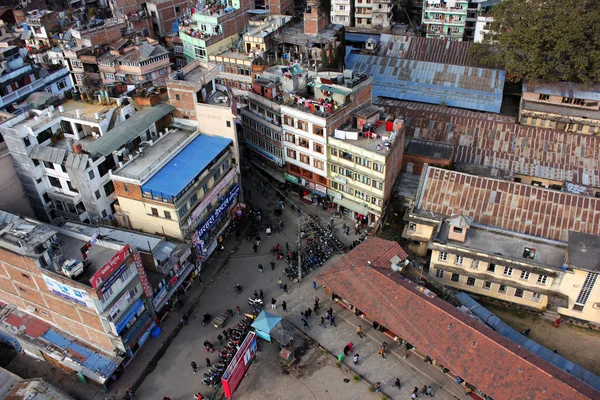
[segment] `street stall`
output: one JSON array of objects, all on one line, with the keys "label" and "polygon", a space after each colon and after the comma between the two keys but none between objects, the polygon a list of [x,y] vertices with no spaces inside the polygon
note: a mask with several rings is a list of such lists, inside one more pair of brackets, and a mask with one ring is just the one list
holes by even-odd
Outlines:
[{"label": "street stall", "polygon": [[255,332],[257,336],[271,343],[271,331],[279,324],[282,318],[275,315],[267,312],[263,310],[258,316],[251,326],[255,329]]}]

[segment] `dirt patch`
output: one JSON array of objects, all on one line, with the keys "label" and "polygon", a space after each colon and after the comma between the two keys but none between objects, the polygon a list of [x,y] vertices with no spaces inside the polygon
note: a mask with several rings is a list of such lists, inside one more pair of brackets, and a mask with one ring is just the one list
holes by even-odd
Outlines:
[{"label": "dirt patch", "polygon": [[521,332],[527,329],[531,329],[529,338],[543,346],[551,350],[558,349],[558,354],[588,370],[596,375],[600,375],[600,364],[597,359],[597,352],[589,349],[596,349],[600,348],[600,332],[584,328],[563,323],[556,329],[552,322],[538,317],[530,313],[516,310],[502,308],[494,305],[486,304],[484,306],[517,331]]}]

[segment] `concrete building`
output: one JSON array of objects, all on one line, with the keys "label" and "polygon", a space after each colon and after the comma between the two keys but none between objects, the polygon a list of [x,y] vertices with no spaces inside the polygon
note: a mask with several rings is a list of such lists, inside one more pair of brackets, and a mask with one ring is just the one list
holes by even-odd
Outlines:
[{"label": "concrete building", "polygon": [[387,0],[354,0],[355,23],[354,26],[358,28],[379,29],[388,29],[392,26],[393,16],[394,2]]},{"label": "concrete building", "polygon": [[6,143],[2,142],[0,145],[0,207],[6,211],[18,215],[32,218],[35,217],[33,210],[25,193],[23,187],[15,169],[10,153],[7,148]]},{"label": "concrete building", "polygon": [[138,1],[138,4],[142,4],[151,18],[154,32],[157,38],[162,37],[174,30],[177,26],[177,22],[187,13],[191,2],[184,0],[148,0],[144,2]]},{"label": "concrete building", "polygon": [[46,10],[35,10],[26,13],[24,20],[16,31],[19,32],[25,33],[26,43],[28,50],[38,50],[49,49],[51,46],[51,40],[54,35],[60,32],[60,28],[58,18],[58,12]]},{"label": "concrete building", "polygon": [[375,106],[369,105],[358,109],[352,113],[350,123],[335,130],[332,136],[327,136],[327,170],[329,185],[327,191],[340,211],[351,214],[352,219],[373,226],[381,219],[386,204],[391,197],[393,188],[401,169],[404,147],[403,120],[383,119],[383,110]]},{"label": "concrete building", "polygon": [[439,38],[454,41],[460,41],[464,40],[469,41],[481,42],[483,33],[490,28],[487,24],[494,19],[484,16],[491,8],[503,0],[472,0],[468,1],[456,0],[423,0],[422,15],[422,21],[425,33],[427,38]]},{"label": "concrete building", "polygon": [[421,255],[431,254],[430,264],[423,270],[432,279],[442,284],[482,296],[490,297],[540,311],[554,312],[564,318],[599,325],[600,321],[598,281],[599,268],[596,261],[597,251],[593,250],[599,241],[600,225],[595,222],[600,216],[600,200],[593,198],[517,183],[477,176],[430,167],[423,171],[414,206],[407,214],[408,221],[402,235],[411,242],[409,248]]},{"label": "concrete building", "polygon": [[171,63],[169,59],[169,52],[163,46],[156,43],[142,42],[138,40],[136,45],[125,48],[119,51],[113,50],[97,58],[100,73],[103,84],[109,84],[117,82],[122,82],[132,84],[138,83],[153,82],[157,84],[164,82],[168,77],[171,72]]},{"label": "concrete building", "polygon": [[37,91],[44,91],[57,95],[73,88],[73,83],[69,71],[65,68],[58,67],[44,68],[38,64],[32,64],[25,62],[24,55],[20,53],[19,48],[12,46],[0,47],[0,110],[10,112],[22,112],[30,106],[25,100],[33,93]]},{"label": "concrete building", "polygon": [[101,77],[99,71],[97,57],[105,53],[101,50],[95,50],[91,47],[82,48],[81,46],[65,46],[64,48],[56,47],[46,52],[49,59],[50,63],[65,66],[71,73],[71,77],[75,87],[79,93],[89,93],[92,97],[101,82]]},{"label": "concrete building", "polygon": [[[326,72],[320,73],[301,91],[283,96],[281,108],[284,146],[284,155],[286,163],[286,179],[295,184],[300,197],[311,196],[308,192],[325,196],[329,182],[328,177],[327,138],[348,121],[354,111],[371,103],[372,78],[347,69],[343,74]],[[291,76],[292,80],[299,80],[300,76]]]},{"label": "concrete building", "polygon": [[119,134],[120,130],[111,130],[115,125],[127,127],[148,113],[143,111],[125,121],[135,110],[129,100],[121,99],[112,106],[70,100],[42,110],[32,110],[16,115],[0,124],[0,131],[5,139],[7,146],[24,189],[38,219],[48,221],[63,218],[86,222],[108,219],[114,212],[114,203],[116,199],[108,171],[116,167],[120,159],[111,153],[90,155],[83,152],[83,147],[92,146],[94,141],[105,136],[107,132]]},{"label": "concrete building", "polygon": [[600,131],[600,85],[587,86],[582,84],[566,82],[538,82],[524,81],[523,86],[523,92],[520,105],[519,122],[525,125],[544,127],[566,132],[597,135]]},{"label": "concrete building", "polygon": [[331,0],[330,22],[333,24],[337,24],[342,25],[346,27],[350,27],[354,26],[355,21],[354,8],[354,1],[350,0]]}]

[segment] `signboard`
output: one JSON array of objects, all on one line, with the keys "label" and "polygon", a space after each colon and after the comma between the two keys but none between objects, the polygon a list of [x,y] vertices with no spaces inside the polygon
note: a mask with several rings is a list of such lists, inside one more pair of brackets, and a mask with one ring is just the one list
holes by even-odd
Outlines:
[{"label": "signboard", "polygon": [[92,309],[96,309],[92,300],[92,299],[86,291],[74,288],[68,285],[66,285],[48,276],[42,274],[44,282],[45,282],[50,292],[63,298],[67,300],[87,307]]},{"label": "signboard", "polygon": [[118,315],[120,314],[121,310],[125,308],[129,303],[131,298],[131,295],[128,290],[115,304],[109,310],[109,318],[112,320]]},{"label": "signboard", "polygon": [[154,307],[157,308],[161,301],[166,297],[167,293],[167,285],[164,285],[161,289],[156,295],[152,301]]},{"label": "signboard", "polygon": [[297,177],[290,175],[286,173],[284,173],[284,175],[285,179],[293,183],[299,184],[297,183],[299,182]]},{"label": "signboard", "polygon": [[123,317],[119,321],[114,324],[117,332],[119,335],[128,323],[140,310],[144,308],[142,300],[138,299],[127,311]]},{"label": "signboard", "polygon": [[228,207],[240,193],[240,185],[237,183],[221,204],[213,213],[212,215],[208,217],[206,221],[201,226],[198,230],[196,234],[199,240],[216,222],[219,217],[223,214]]},{"label": "signboard", "polygon": [[334,179],[335,181],[345,184],[347,184],[347,179],[339,176],[335,176]]},{"label": "signboard", "polygon": [[252,149],[256,151],[262,156],[266,158],[270,161],[276,164],[281,167],[282,165],[283,167],[283,161],[282,159],[277,157],[263,149],[253,143],[246,141],[245,144],[252,148]]},{"label": "signboard", "polygon": [[183,253],[179,259],[179,262],[182,263],[186,261],[187,259],[191,254],[191,248],[187,248],[185,252]]},{"label": "signboard", "polygon": [[99,290],[100,294],[102,295],[109,290],[109,289],[117,280],[129,267],[126,263],[123,263],[116,271],[116,272],[109,276],[109,277]]},{"label": "signboard", "polygon": [[249,332],[244,341],[243,341],[228,367],[225,371],[221,379],[225,396],[229,399],[232,399],[233,394],[238,387],[247,371],[256,354],[257,349],[255,332]]},{"label": "signboard", "polygon": [[327,188],[324,186],[319,184],[315,184],[315,190],[319,191],[320,192],[324,195],[325,195]]},{"label": "signboard", "polygon": [[236,169],[234,168],[218,183],[193,211],[188,218],[188,222],[191,227],[193,227],[193,224],[197,221],[200,216],[202,212],[208,205],[212,203],[217,196],[227,185],[227,184],[233,180],[237,173]]},{"label": "signboard", "polygon": [[135,262],[145,295],[150,299],[153,295],[153,291],[146,274],[143,266],[141,258],[138,251],[134,251],[133,255]]},{"label": "signboard", "polygon": [[338,200],[340,200],[342,199],[342,195],[339,193],[329,189],[327,189],[327,194]]},{"label": "signboard", "polygon": [[123,264],[126,258],[129,255],[130,247],[131,246],[127,245],[122,249],[107,263],[90,278],[90,283],[93,288],[96,289],[120,266]]}]

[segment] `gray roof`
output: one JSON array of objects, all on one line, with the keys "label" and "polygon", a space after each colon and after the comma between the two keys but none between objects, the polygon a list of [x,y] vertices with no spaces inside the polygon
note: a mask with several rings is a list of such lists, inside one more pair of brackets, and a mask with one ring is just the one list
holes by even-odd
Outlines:
[{"label": "gray roof", "polygon": [[65,166],[68,168],[79,169],[84,170],[87,168],[87,164],[89,159],[89,155],[82,153],[69,153]]},{"label": "gray roof", "polygon": [[66,154],[66,150],[62,149],[44,146],[39,145],[35,145],[33,149],[30,157],[34,159],[40,160],[52,163],[60,164],[64,161]]},{"label": "gray roof", "polygon": [[565,117],[564,120],[569,120],[569,117],[580,118],[600,119],[600,110],[589,109],[573,107],[567,107],[557,104],[547,104],[539,102],[522,101],[522,111],[530,111],[554,114]]},{"label": "gray roof", "polygon": [[600,236],[592,235],[574,231],[570,231],[568,239],[568,264],[578,269],[583,269],[587,270],[600,271]]},{"label": "gray roof", "polygon": [[0,368],[0,398],[4,399],[12,389],[13,385],[20,381],[21,379],[20,377],[3,368]]},{"label": "gray roof", "polygon": [[99,153],[106,156],[118,149],[141,134],[159,120],[173,111],[176,107],[166,104],[159,104],[153,107],[147,108],[134,114],[124,122],[117,125],[111,130],[86,146],[85,149],[91,153]]},{"label": "gray roof", "polygon": [[446,160],[451,158],[454,151],[454,145],[444,143],[415,138],[407,138],[405,144],[405,154],[409,154],[427,156],[432,158]]}]

